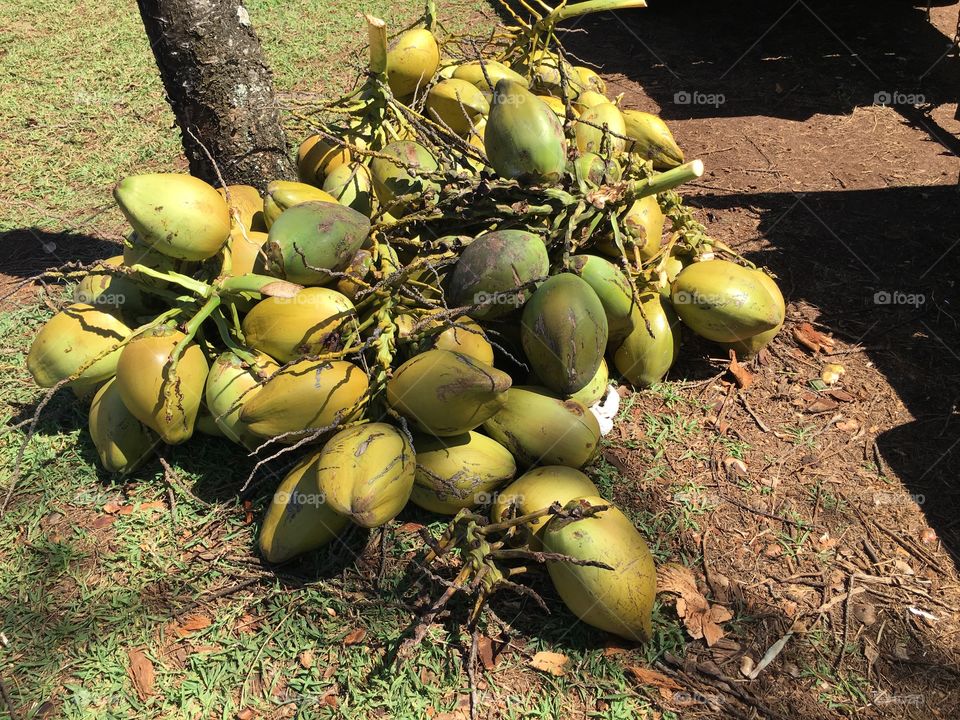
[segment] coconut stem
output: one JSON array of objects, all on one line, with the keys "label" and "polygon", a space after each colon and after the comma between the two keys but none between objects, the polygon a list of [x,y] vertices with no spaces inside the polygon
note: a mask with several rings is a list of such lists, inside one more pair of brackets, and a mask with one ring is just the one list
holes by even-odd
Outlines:
[{"label": "coconut stem", "polygon": [[627,194],[635,199],[657,194],[674,188],[701,177],[704,171],[703,161],[697,159],[666,171],[641,180],[631,182],[628,187]]},{"label": "coconut stem", "polygon": [[432,32],[435,30],[437,19],[436,4],[435,0],[426,0],[425,11],[425,27]]},{"label": "coconut stem", "polygon": [[[529,524],[546,516],[566,518],[573,517],[557,502],[556,502],[549,506],[533,512],[496,523],[486,525],[477,529],[478,533],[486,536],[490,534],[504,532],[514,527]],[[589,517],[609,508],[607,506],[597,506],[582,510],[578,510],[577,520]]]},{"label": "coconut stem", "polygon": [[299,285],[273,277],[255,274],[247,274],[239,276],[228,277],[219,284],[218,291],[224,294],[231,294],[247,292],[253,292],[272,296],[285,297],[292,297],[303,288]]},{"label": "coconut stem", "polygon": [[647,8],[646,0],[586,0],[588,1],[570,5],[566,5],[558,8],[538,23],[538,26],[551,26],[561,21],[596,12],[641,8]]},{"label": "coconut stem", "polygon": [[191,340],[196,334],[203,322],[218,308],[221,303],[221,298],[217,295],[212,295],[201,308],[185,325],[185,330],[186,338],[184,342]]},{"label": "coconut stem", "polygon": [[212,318],[217,328],[221,339],[229,350],[245,362],[254,367],[258,359],[255,354],[250,352],[239,345],[232,338],[227,321],[222,312],[218,311],[212,314]]},{"label": "coconut stem", "polygon": [[544,563],[554,561],[565,562],[573,565],[589,567],[596,567],[601,569],[614,570],[610,565],[599,560],[579,559],[560,553],[519,549],[499,549],[490,553],[491,558],[504,560],[527,559],[540,563]]},{"label": "coconut stem", "polygon": [[135,272],[150,277],[178,285],[202,298],[208,297],[212,291],[212,287],[206,283],[194,279],[176,272],[161,272],[140,264],[133,264],[130,269]]},{"label": "coconut stem", "polygon": [[366,13],[365,18],[367,22],[369,45],[369,73],[379,76],[385,76],[387,68],[387,40],[386,23],[381,19]]}]

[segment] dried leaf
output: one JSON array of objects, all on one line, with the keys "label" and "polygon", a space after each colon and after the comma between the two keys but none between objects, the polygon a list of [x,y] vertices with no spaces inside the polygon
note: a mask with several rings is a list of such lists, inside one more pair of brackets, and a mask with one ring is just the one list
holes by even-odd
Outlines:
[{"label": "dried leaf", "polygon": [[129,664],[128,669],[128,675],[141,702],[154,693],[155,675],[153,664],[141,649],[133,649],[128,651]]},{"label": "dried leaf", "polygon": [[222,646],[218,645],[199,645],[192,648],[195,654],[204,654],[216,652],[220,652],[222,650]]},{"label": "dried leaf", "polygon": [[410,534],[420,532],[418,531],[426,526],[419,523],[413,522],[406,522],[401,525],[397,528],[396,532],[400,534]]},{"label": "dried leaf", "polygon": [[915,573],[912,567],[903,560],[899,558],[894,558],[894,568],[902,574],[907,575],[914,575]]},{"label": "dried leaf", "polygon": [[609,638],[605,643],[603,651],[603,655],[607,657],[626,653],[630,650],[616,638]]},{"label": "dried leaf", "polygon": [[830,412],[838,408],[839,404],[831,398],[824,396],[826,397],[821,397],[809,404],[805,408],[807,412],[816,414]]},{"label": "dried leaf", "polygon": [[876,607],[871,602],[865,602],[856,604],[852,609],[852,613],[854,618],[866,626],[873,625],[877,619]]},{"label": "dried leaf", "polygon": [[116,514],[123,506],[118,502],[114,501],[110,501],[103,506],[103,511],[109,514]]},{"label": "dried leaf", "polygon": [[202,614],[199,614],[186,617],[182,620],[175,623],[172,629],[179,637],[185,637],[191,633],[208,627],[212,624],[212,620],[208,617]]},{"label": "dried leaf", "polygon": [[343,643],[347,646],[354,645],[362,642],[366,636],[366,630],[362,628],[357,628],[349,633],[344,639]]},{"label": "dried leaf", "polygon": [[492,639],[486,636],[482,636],[478,638],[478,653],[483,667],[487,670],[493,670],[499,657],[495,655]]},{"label": "dried leaf", "polygon": [[468,711],[461,708],[458,708],[450,712],[441,713],[433,716],[433,720],[470,720]]},{"label": "dried leaf", "polygon": [[848,419],[846,420],[842,420],[836,423],[836,427],[843,432],[856,433],[860,428],[860,423],[854,419]]},{"label": "dried leaf", "polygon": [[703,637],[708,646],[712,647],[720,640],[724,637],[725,633],[720,624],[732,619],[733,615],[728,609],[720,605],[715,604],[710,606],[710,611],[702,621],[702,627]]},{"label": "dried leaf", "polygon": [[682,689],[681,685],[671,678],[659,672],[646,668],[634,666],[627,666],[626,670],[642,685],[655,687],[659,689],[676,690]]},{"label": "dried leaf", "polygon": [[829,531],[821,535],[818,539],[816,545],[821,552],[830,550],[837,546],[839,540],[830,536]]},{"label": "dried leaf", "polygon": [[304,650],[299,654],[298,658],[299,664],[305,669],[311,669],[315,663],[315,653],[311,650]]},{"label": "dried leaf", "polygon": [[683,596],[687,594],[699,594],[695,578],[691,569],[685,566],[674,563],[667,563],[657,568],[657,592],[666,592],[673,593]]},{"label": "dried leaf", "polygon": [[737,458],[731,456],[725,458],[722,462],[727,475],[736,478],[746,478],[748,475],[748,470],[745,462]]},{"label": "dried leaf", "polygon": [[166,508],[165,504],[161,501],[154,501],[145,503],[117,506],[115,511],[117,515],[127,516],[132,514],[134,510],[145,511],[162,510]]},{"label": "dried leaf", "polygon": [[738,362],[735,351],[730,350],[730,361],[728,369],[739,387],[743,389],[750,387],[754,380],[754,376],[748,369]]},{"label": "dried leaf", "polygon": [[235,627],[238,632],[247,634],[256,632],[261,626],[259,619],[247,613],[246,613],[240,617]]},{"label": "dried leaf", "polygon": [[832,351],[835,346],[835,340],[831,337],[817,330],[807,321],[793,328],[792,333],[795,340],[810,351],[815,353]]},{"label": "dried leaf", "polygon": [[677,612],[691,636],[696,639],[703,638],[709,647],[715,644],[726,634],[719,624],[732,618],[732,614],[722,605],[711,605],[698,589],[693,573],[689,568],[673,563],[667,563],[657,570],[657,591],[676,594],[680,596],[676,603]]},{"label": "dried leaf", "polygon": [[101,529],[107,527],[111,525],[115,522],[116,518],[114,515],[104,515],[95,519],[91,524],[92,529]]},{"label": "dried leaf", "polygon": [[841,402],[852,402],[856,400],[856,397],[844,390],[840,389],[833,389],[829,391],[829,395],[835,399]]},{"label": "dried leaf", "polygon": [[783,553],[783,548],[780,544],[776,543],[770,543],[765,546],[764,552],[764,556],[772,559],[780,557]]},{"label": "dried leaf", "polygon": [[259,290],[260,294],[264,296],[274,297],[287,299],[292,298],[302,289],[302,286],[287,281],[277,280],[264,285]]},{"label": "dried leaf", "polygon": [[530,666],[538,670],[557,676],[562,676],[565,672],[565,667],[569,660],[564,654],[542,651],[536,653],[530,661]]}]

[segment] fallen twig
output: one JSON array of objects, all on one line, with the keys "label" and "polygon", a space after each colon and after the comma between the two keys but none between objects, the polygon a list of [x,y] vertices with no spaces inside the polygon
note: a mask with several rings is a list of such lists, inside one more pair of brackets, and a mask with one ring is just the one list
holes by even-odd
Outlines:
[{"label": "fallen twig", "polygon": [[20,720],[22,716],[14,705],[2,677],[0,675],[0,694],[10,714],[11,720]]}]

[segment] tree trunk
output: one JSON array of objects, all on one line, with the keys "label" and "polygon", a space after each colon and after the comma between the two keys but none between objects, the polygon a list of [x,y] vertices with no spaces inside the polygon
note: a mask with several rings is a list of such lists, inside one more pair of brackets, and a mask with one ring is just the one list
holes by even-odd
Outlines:
[{"label": "tree trunk", "polygon": [[288,151],[273,88],[272,75],[262,55],[260,43],[241,0],[138,0],[140,12],[169,101],[182,134],[182,142],[192,174],[218,186],[217,167],[227,184],[250,184],[262,189],[272,179],[296,179],[296,173]]}]

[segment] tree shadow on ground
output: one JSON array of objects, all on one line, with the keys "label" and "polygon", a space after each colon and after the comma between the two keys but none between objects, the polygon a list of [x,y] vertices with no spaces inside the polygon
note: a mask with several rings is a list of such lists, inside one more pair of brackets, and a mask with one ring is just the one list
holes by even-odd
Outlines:
[{"label": "tree shadow on ground", "polygon": [[35,227],[11,229],[0,234],[0,276],[6,275],[12,278],[29,278],[44,272],[48,268],[60,266],[71,262],[88,263],[118,254],[123,250],[118,243],[84,233],[64,232],[52,232]]},{"label": "tree shadow on ground", "polygon": [[767,251],[746,255],[779,275],[787,301],[808,303],[819,309],[818,321],[849,344],[860,346],[893,387],[915,420],[882,433],[877,440],[880,455],[916,498],[928,520],[956,562],[960,563],[960,486],[955,482],[960,468],[960,422],[956,421],[956,404],[960,396],[960,325],[954,315],[960,296],[954,277],[960,253],[957,234],[960,223],[960,194],[954,186],[830,192],[699,195],[691,203],[709,210],[748,205],[761,213],[759,232],[771,245]]},{"label": "tree shadow on ground", "polygon": [[[815,114],[847,115],[854,107],[887,104],[954,154],[960,152],[960,142],[935,121],[930,113],[938,106],[960,100],[959,57],[950,39],[928,21],[925,1],[883,0],[876,2],[829,2],[825,0],[773,0],[769,2],[712,3],[701,0],[675,1],[651,0],[649,8],[594,14],[562,23],[559,37],[572,55],[600,64],[601,72],[637,81],[660,108],[664,120],[761,115],[803,121]],[[514,20],[501,8],[501,19],[508,24]]]}]

